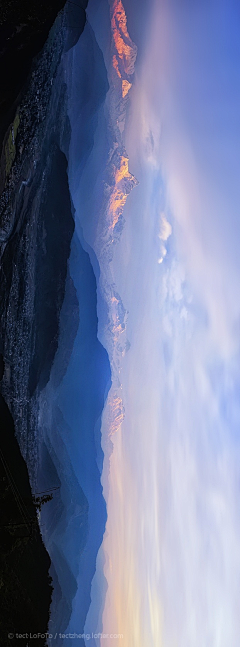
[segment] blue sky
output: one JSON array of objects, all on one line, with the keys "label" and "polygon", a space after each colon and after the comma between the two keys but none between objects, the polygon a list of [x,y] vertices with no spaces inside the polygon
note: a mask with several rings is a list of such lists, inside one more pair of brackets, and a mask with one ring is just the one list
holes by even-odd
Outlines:
[{"label": "blue sky", "polygon": [[[140,57],[137,61],[123,138],[129,158],[129,169],[139,181],[127,199],[124,212],[126,222],[120,241],[115,247],[111,266],[101,258],[102,281],[112,278],[128,313],[127,335],[131,345],[120,365],[121,391],[126,415],[113,440],[112,456],[103,469],[108,516],[105,537],[98,556],[97,571],[92,587],[92,603],[86,624],[88,632],[103,627],[103,631],[124,634],[124,644],[121,638],[113,640],[116,647],[194,647],[239,647],[240,627],[238,606],[240,573],[239,541],[240,535],[239,495],[240,463],[239,426],[240,345],[239,216],[240,194],[240,32],[239,12],[236,3],[155,1],[150,6]],[[88,15],[109,71],[111,62],[110,49],[104,34],[104,19],[109,33],[106,2],[101,22],[93,0],[89,5]],[[100,619],[102,570],[109,583],[103,613]],[[107,417],[102,418],[102,446],[106,448],[109,431]],[[92,154],[95,166],[98,161],[94,152],[99,150],[101,116]],[[138,4],[131,4],[131,23],[138,15]],[[113,641],[109,637],[100,641],[101,646],[110,647]],[[81,220],[81,210],[76,202],[76,218]],[[81,186],[74,196],[81,197]],[[91,157],[88,170],[91,179]]]},{"label": "blue sky", "polygon": [[[236,6],[223,3],[166,3],[156,4],[149,22],[144,54],[136,65],[135,81],[130,96],[130,108],[125,134],[130,170],[139,180],[125,207],[126,225],[113,259],[113,275],[125,306],[129,310],[128,331],[131,347],[122,364],[122,386],[126,417],[114,441],[105,550],[113,565],[105,570],[109,585],[103,623],[124,630],[124,645],[159,645],[185,647],[239,645],[240,627],[236,603],[240,576],[239,543],[240,522],[238,506],[240,469],[238,436],[240,417],[238,386],[240,378],[239,347],[240,298],[239,289],[239,223],[240,87],[239,30],[236,26]],[[159,238],[167,222],[171,224],[172,232],[166,242]],[[163,243],[168,253],[160,264]]]}]

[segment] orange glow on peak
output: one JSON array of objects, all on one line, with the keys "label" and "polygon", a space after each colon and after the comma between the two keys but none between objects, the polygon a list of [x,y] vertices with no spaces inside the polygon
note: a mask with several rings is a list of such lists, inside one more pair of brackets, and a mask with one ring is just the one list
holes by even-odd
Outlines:
[{"label": "orange glow on peak", "polygon": [[[124,8],[121,0],[114,0],[113,4],[112,13],[111,24],[113,36],[113,41],[119,58],[122,62],[124,69],[125,73],[132,74],[134,70],[134,64],[136,56],[136,47],[132,41],[129,35],[127,28],[127,20]],[[113,64],[116,70],[116,65],[117,59]]]},{"label": "orange glow on peak", "polygon": [[126,80],[122,80],[122,94],[123,98],[127,95],[129,91],[132,86],[132,84]]},{"label": "orange glow on peak", "polygon": [[122,180],[125,176],[127,179],[127,177],[131,178],[131,175],[128,170],[128,158],[124,156],[121,156],[120,164],[120,168],[116,170],[115,177],[115,182],[116,184]]},{"label": "orange glow on peak", "polygon": [[120,167],[115,170],[115,185],[112,191],[109,201],[109,206],[108,210],[110,217],[110,230],[113,230],[119,218],[123,211],[128,195],[130,191],[126,191],[126,187],[122,181],[125,180],[133,181],[135,185],[137,182],[132,174],[128,171],[128,158],[125,156],[121,156],[120,161]]},{"label": "orange glow on peak", "polygon": [[113,66],[116,71],[119,78],[121,79],[121,74],[119,70],[119,67],[116,55],[114,55],[113,58]]}]

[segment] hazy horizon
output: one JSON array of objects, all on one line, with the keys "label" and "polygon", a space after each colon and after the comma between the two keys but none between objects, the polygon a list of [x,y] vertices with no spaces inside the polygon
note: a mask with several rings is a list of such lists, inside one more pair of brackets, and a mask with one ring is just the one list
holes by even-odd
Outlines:
[{"label": "hazy horizon", "polygon": [[[240,264],[238,251],[240,187],[238,175],[240,148],[239,17],[237,3],[180,4],[175,0],[153,1],[142,15],[136,2],[89,0],[85,32],[66,58],[71,136],[69,159],[69,185],[75,211],[76,236],[88,250],[97,281],[98,338],[108,353],[111,370],[111,385],[101,419],[101,446],[104,454],[101,483],[106,504],[106,527],[92,578],[90,604],[85,625],[85,644],[121,647],[173,647],[238,647],[240,632],[237,601],[240,570],[238,551],[240,524],[238,497],[240,471],[239,454],[240,315],[239,282]],[[84,579],[80,570],[69,630],[76,631]],[[74,269],[76,282],[78,265]]]}]

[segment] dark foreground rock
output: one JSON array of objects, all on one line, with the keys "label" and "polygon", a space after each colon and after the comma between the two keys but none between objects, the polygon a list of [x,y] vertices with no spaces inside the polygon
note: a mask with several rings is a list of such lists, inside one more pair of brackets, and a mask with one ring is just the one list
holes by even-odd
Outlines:
[{"label": "dark foreground rock", "polygon": [[36,507],[33,502],[26,463],[21,455],[17,441],[15,437],[13,420],[8,408],[0,394],[0,495],[1,507],[0,540],[1,547],[0,560],[0,644],[5,646],[12,645],[45,645],[47,641],[43,638],[37,639],[18,639],[16,634],[47,634],[49,617],[49,610],[52,592],[51,581],[48,574],[50,563],[50,558],[45,548],[39,531]]},{"label": "dark foreground rock", "polygon": [[66,117],[66,89],[60,69],[65,40],[64,17],[59,15],[43,50],[34,63],[26,91],[18,107],[19,122],[15,143],[15,155],[7,177],[5,163],[5,185],[0,198],[0,256],[1,270],[0,293],[0,344],[5,364],[5,369],[2,384],[2,393],[13,415],[17,438],[30,472],[30,481],[34,484],[37,462],[38,410],[38,393],[48,380],[53,360],[58,346],[59,318],[64,296],[71,240],[74,228],[68,184],[66,156],[61,150],[68,139],[68,123]]},{"label": "dark foreground rock", "polygon": [[[0,446],[1,450],[0,495],[3,510],[0,533],[1,560],[0,565],[0,645],[44,645],[46,639],[30,638],[17,639],[16,634],[47,633],[51,595],[51,586],[49,575],[50,560],[42,542],[36,510],[31,495],[36,490],[39,442],[39,394],[48,381],[58,345],[59,333],[59,319],[64,297],[71,242],[74,226],[67,174],[67,152],[69,137],[66,88],[61,64],[63,52],[75,42],[84,26],[86,1],[79,1],[82,8],[81,21],[77,29],[69,22],[71,17],[60,12],[41,51],[32,62],[32,58],[41,47],[56,14],[64,3],[60,0],[49,4],[45,2],[21,2],[9,1],[0,8],[0,29],[2,33],[0,63],[3,79],[0,91],[0,143],[2,147],[0,165],[0,366],[1,391],[0,414]],[[73,306],[73,337],[69,336],[62,372],[66,370],[78,324],[78,304],[73,283],[71,283],[71,302]],[[62,514],[61,494],[58,488],[55,500],[45,506],[53,507],[59,499],[58,517]],[[43,487],[59,486],[47,473]],[[69,569],[65,580],[70,581]]]},{"label": "dark foreground rock", "polygon": [[66,0],[53,0],[49,3],[48,0],[14,0],[1,0],[0,13],[0,71],[0,147],[5,132],[10,123],[19,94],[25,83],[30,70],[33,57],[41,50],[45,42],[51,27],[59,11],[64,7]]}]

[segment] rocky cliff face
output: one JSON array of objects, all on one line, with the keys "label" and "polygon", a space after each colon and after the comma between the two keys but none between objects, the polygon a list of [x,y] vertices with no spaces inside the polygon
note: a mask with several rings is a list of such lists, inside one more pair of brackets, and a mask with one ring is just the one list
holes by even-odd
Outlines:
[{"label": "rocky cliff face", "polygon": [[0,145],[2,145],[3,139],[7,129],[13,119],[14,113],[25,84],[29,74],[33,58],[40,52],[47,38],[49,32],[59,11],[63,10],[66,0],[54,0],[50,3],[46,0],[33,0],[30,2],[27,0],[2,0],[0,10],[0,70]]},{"label": "rocky cliff face", "polygon": [[[27,459],[32,479],[34,479],[35,447],[37,424],[37,388],[43,388],[48,378],[57,346],[59,315],[64,296],[67,265],[70,249],[70,243],[74,227],[67,177],[67,161],[61,148],[67,139],[66,94],[64,83],[59,74],[59,65],[64,46],[64,27],[63,16],[59,16],[53,27],[43,51],[34,62],[27,88],[18,107],[10,134],[14,156],[9,160],[10,145],[2,151],[2,163],[6,169],[2,175],[4,186],[0,199],[0,252],[1,272],[0,295],[0,329],[2,350],[6,366],[2,384],[2,392],[13,415],[17,436],[23,456]],[[18,123],[17,132],[14,136],[14,123]]]},{"label": "rocky cliff face", "polygon": [[[47,383],[58,345],[59,319],[64,296],[70,245],[74,227],[71,200],[68,185],[66,152],[69,138],[69,126],[66,114],[66,88],[60,64],[63,51],[77,35],[68,23],[68,16],[62,12],[56,15],[66,2],[62,0],[52,2],[2,1],[0,12],[0,77],[0,138],[1,148],[0,171],[0,312],[1,392],[5,400],[1,399],[0,418],[1,451],[4,459],[8,450],[8,464],[12,451],[19,454],[14,469],[17,482],[19,473],[25,473],[23,486],[31,503],[30,481],[32,492],[36,491],[36,471],[38,460],[38,435],[39,393]],[[0,597],[1,617],[5,618],[2,627],[1,644],[8,645],[6,630],[26,633],[29,626],[34,631],[47,632],[51,591],[48,574],[50,561],[37,527],[39,569],[32,564],[30,573],[27,569],[28,548],[16,532],[14,538],[14,565],[17,560],[22,577],[25,571],[25,593],[22,600],[18,589],[11,616],[9,599],[13,595],[14,583],[9,579],[9,598]],[[29,625],[24,610],[30,615],[34,602],[33,579],[36,592],[40,591],[42,615],[38,625],[35,613]],[[20,524],[13,502],[9,500],[7,507],[14,527]],[[6,475],[2,469],[0,485],[0,498],[6,498]],[[5,571],[10,568],[12,556],[5,549]],[[0,532],[0,542],[2,547],[10,530]],[[69,337],[68,344],[70,354],[73,341]],[[22,644],[33,644],[26,639],[21,640]],[[86,17],[83,11],[82,25]],[[33,521],[37,524],[36,513]]]},{"label": "rocky cliff face", "polygon": [[[16,634],[24,634],[25,638],[21,639],[21,645],[30,645],[35,644],[39,647],[46,645],[46,635],[48,630],[49,612],[52,590],[51,581],[48,575],[50,564],[50,558],[44,546],[38,525],[37,512],[32,496],[26,463],[21,455],[17,441],[14,434],[14,425],[13,420],[6,404],[0,394],[0,496],[1,512],[0,535],[1,552],[0,557],[0,639],[2,646],[15,645],[19,642]],[[43,635],[29,642],[26,636],[38,632]]]}]

